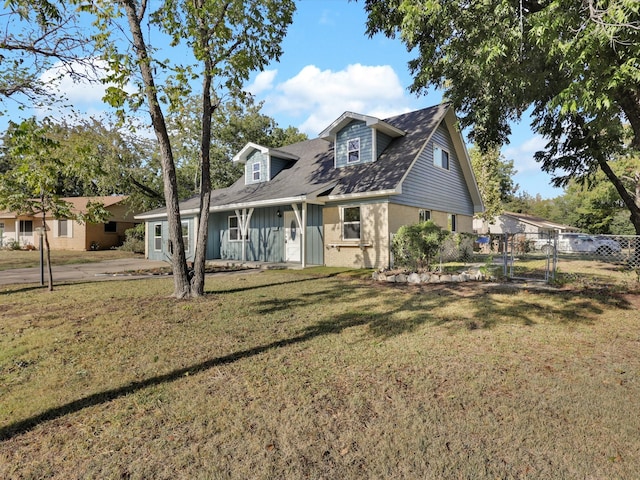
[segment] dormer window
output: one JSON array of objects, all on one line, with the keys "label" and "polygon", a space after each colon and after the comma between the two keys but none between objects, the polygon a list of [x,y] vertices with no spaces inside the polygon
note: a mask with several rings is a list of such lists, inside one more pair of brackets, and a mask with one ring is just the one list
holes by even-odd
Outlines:
[{"label": "dormer window", "polygon": [[347,159],[347,163],[355,163],[360,161],[360,138],[357,138],[348,140],[347,151],[348,156]]},{"label": "dormer window", "polygon": [[260,181],[261,177],[261,166],[260,162],[256,162],[252,164],[252,177],[253,181]]}]

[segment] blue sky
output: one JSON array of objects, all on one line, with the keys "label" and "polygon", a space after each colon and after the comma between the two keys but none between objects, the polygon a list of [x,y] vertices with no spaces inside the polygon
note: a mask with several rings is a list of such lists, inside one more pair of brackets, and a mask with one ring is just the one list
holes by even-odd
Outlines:
[{"label": "blue sky", "polygon": [[[253,75],[246,87],[259,100],[264,102],[263,112],[275,118],[281,127],[293,125],[313,138],[346,110],[383,118],[440,103],[442,92],[432,91],[427,95],[417,96],[407,90],[412,81],[407,65],[412,56],[398,39],[389,39],[381,35],[370,38],[365,34],[366,16],[363,3],[344,0],[299,0],[297,11],[284,43],[282,57],[264,70]],[[514,160],[517,174],[514,178],[521,190],[533,195],[539,194],[544,198],[551,198],[562,194],[562,190],[552,187],[549,182],[550,178],[533,159],[533,154],[544,147],[544,141],[530,131],[528,118],[512,128],[511,143],[503,148],[504,157]],[[96,85],[82,85],[64,80],[59,86],[77,111],[95,115],[107,109],[101,101],[104,90]],[[19,116],[34,115],[27,110]]]},{"label": "blue sky", "polygon": [[[312,137],[316,135],[346,110],[382,118],[436,104],[442,100],[442,93],[434,90],[425,96],[416,96],[407,90],[412,81],[407,64],[412,56],[398,39],[389,39],[381,35],[370,38],[365,34],[366,15],[362,4],[345,0],[301,0],[283,46],[284,53],[280,60],[253,77],[248,89],[264,102],[264,112],[276,119],[281,126],[294,125]],[[529,126],[529,119],[512,126],[511,142],[502,149],[506,159],[513,159],[518,173],[514,179],[521,189],[532,195],[540,194],[544,198],[551,198],[562,194],[562,190],[550,186],[550,176],[543,172],[533,158],[535,152],[544,148],[545,142],[541,137],[533,134]]]}]

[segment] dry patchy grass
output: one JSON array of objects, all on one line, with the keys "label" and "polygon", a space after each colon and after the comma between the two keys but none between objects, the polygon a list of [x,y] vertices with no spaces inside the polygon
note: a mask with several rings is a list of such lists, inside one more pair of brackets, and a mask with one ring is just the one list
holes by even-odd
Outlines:
[{"label": "dry patchy grass", "polygon": [[[88,263],[124,258],[133,258],[136,254],[129,252],[118,250],[88,251],[61,251],[51,251],[51,259],[52,265],[58,265]],[[0,250],[0,271],[4,270],[20,268],[29,268],[39,266],[40,258],[39,251],[34,250],[30,251],[22,250]]]},{"label": "dry patchy grass", "polygon": [[165,279],[65,285],[50,293],[19,287],[0,290],[0,478],[207,478],[218,479],[327,478],[356,479],[404,478],[636,478],[640,467],[640,327],[638,295],[589,290],[569,291],[539,290],[477,284],[414,287],[378,285],[345,276],[305,276],[297,271],[213,276],[207,280],[208,296],[188,303],[167,298],[173,284]]}]

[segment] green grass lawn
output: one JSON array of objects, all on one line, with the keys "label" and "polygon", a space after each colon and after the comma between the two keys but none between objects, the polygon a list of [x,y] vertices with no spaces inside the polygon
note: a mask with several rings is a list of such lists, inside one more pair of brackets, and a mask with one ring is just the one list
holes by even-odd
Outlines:
[{"label": "green grass lawn", "polygon": [[[137,254],[118,250],[105,250],[103,251],[51,251],[51,259],[52,265],[58,265],[87,263],[124,258],[131,258]],[[0,271],[9,269],[38,267],[40,263],[40,252],[36,250],[29,251],[23,250],[0,250]]]},{"label": "green grass lawn", "polygon": [[182,302],[169,298],[173,286],[170,278],[61,285],[51,294],[39,288],[18,286],[0,289],[0,478],[261,479],[503,478],[597,478],[636,479],[640,468],[640,295],[602,289],[552,290],[475,283],[419,286],[378,285],[347,275],[308,275],[303,272],[269,271],[208,277],[206,298]]}]

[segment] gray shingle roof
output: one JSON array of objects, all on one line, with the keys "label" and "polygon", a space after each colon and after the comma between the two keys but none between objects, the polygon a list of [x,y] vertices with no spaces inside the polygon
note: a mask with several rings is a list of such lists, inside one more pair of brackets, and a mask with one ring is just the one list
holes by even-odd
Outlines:
[{"label": "gray shingle roof", "polygon": [[[334,168],[334,153],[333,144],[326,140],[318,138],[282,147],[277,149],[297,156],[299,160],[290,163],[290,167],[281,171],[268,182],[245,185],[244,175],[230,187],[213,191],[210,204],[212,209],[222,209],[268,202],[273,204],[280,200],[322,195],[374,194],[378,192],[396,189],[415,159],[444,117],[449,108],[449,104],[441,104],[385,119],[386,123],[406,132],[405,136],[395,138],[375,162],[348,166],[338,169]],[[199,197],[194,197],[180,203],[181,211],[197,210],[199,206]],[[141,215],[146,216],[162,213],[166,209],[158,209]]]}]

